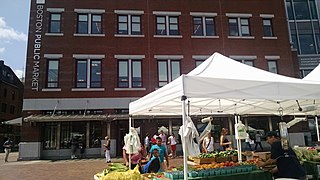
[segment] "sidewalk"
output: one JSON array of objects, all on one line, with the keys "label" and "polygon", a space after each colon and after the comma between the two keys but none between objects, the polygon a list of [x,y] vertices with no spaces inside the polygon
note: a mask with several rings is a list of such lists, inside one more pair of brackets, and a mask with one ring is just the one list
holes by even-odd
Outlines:
[{"label": "sidewalk", "polygon": [[[92,180],[95,174],[102,171],[107,165],[104,158],[90,159],[61,160],[57,161],[46,160],[24,161],[17,161],[18,153],[14,152],[15,153],[10,153],[9,162],[5,163],[4,158],[5,154],[0,152],[0,180],[18,180],[22,179],[27,180],[65,180]],[[181,166],[183,163],[182,157],[174,159],[170,159],[170,166],[175,166],[173,167]],[[112,162],[122,162],[122,158],[111,158]]]}]

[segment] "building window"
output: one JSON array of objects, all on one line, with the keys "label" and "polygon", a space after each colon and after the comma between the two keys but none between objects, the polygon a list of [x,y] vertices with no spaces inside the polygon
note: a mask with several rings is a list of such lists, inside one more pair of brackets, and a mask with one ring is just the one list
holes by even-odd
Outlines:
[{"label": "building window", "polygon": [[59,60],[55,59],[48,59],[47,74],[47,88],[56,88],[58,87],[59,73]]},{"label": "building window", "polygon": [[70,141],[73,137],[79,142],[84,142],[85,145],[86,143],[86,136],[87,122],[75,122],[77,123],[69,122],[62,122],[61,125],[60,145],[60,149],[66,149],[70,148]]},{"label": "building window", "polygon": [[196,63],[196,67],[203,63],[205,60],[197,60],[195,61]]},{"label": "building window", "polygon": [[268,71],[276,74],[278,73],[277,66],[277,62],[274,60],[268,60]]},{"label": "building window", "polygon": [[81,14],[79,13],[77,17],[77,33],[80,34],[102,34],[102,15],[100,14],[85,14],[87,13]]},{"label": "building window", "polygon": [[250,36],[250,35],[249,18],[243,18],[237,17],[239,18],[229,18],[229,36]]},{"label": "building window", "polygon": [[56,149],[57,145],[57,124],[55,123],[46,123],[44,127],[44,149]]},{"label": "building window", "polygon": [[1,112],[5,112],[4,113],[7,111],[7,104],[6,103],[2,103]]},{"label": "building window", "polygon": [[156,16],[156,34],[159,35],[180,35],[178,23],[178,16]]},{"label": "building window", "polygon": [[179,77],[180,75],[180,61],[178,60],[158,60],[158,86],[161,87],[167,84],[173,80]]},{"label": "building window", "polygon": [[141,16],[139,15],[118,15],[118,34],[125,35],[141,35]]},{"label": "building window", "polygon": [[101,122],[90,122],[90,148],[99,148],[101,147],[102,133],[102,129]]},{"label": "building window", "polygon": [[3,97],[6,98],[7,96],[7,90],[8,89],[4,88]]},{"label": "building window", "polygon": [[79,88],[100,88],[101,86],[101,60],[89,59],[85,60],[81,60],[77,59],[76,62],[76,71],[77,69],[76,78],[76,87]]},{"label": "building window", "polygon": [[250,66],[254,66],[254,64],[253,60],[249,60],[244,59],[240,60],[237,60],[237,61]]},{"label": "building window", "polygon": [[16,94],[13,90],[12,93],[12,99],[14,102],[15,98],[15,94]]},{"label": "building window", "polygon": [[266,37],[272,37],[274,36],[273,31],[272,23],[271,19],[263,19],[263,36]]},{"label": "building window", "polygon": [[142,69],[141,60],[136,60],[130,59],[124,60],[126,59],[122,59],[118,61],[118,87],[121,88],[141,88],[142,86]]},{"label": "building window", "polygon": [[13,114],[15,113],[15,106],[11,105],[10,106],[10,113]]},{"label": "building window", "polygon": [[193,17],[193,35],[196,36],[214,36],[216,35],[215,28],[215,22],[213,17]]},{"label": "building window", "polygon": [[52,13],[50,14],[49,29],[49,33],[61,33],[61,13]]}]

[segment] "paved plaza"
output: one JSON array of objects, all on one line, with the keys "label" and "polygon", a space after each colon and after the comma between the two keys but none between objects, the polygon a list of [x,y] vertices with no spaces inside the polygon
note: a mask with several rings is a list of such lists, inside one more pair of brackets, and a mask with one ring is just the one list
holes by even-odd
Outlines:
[{"label": "paved plaza", "polygon": [[[46,160],[24,161],[17,161],[18,154],[19,153],[15,152],[10,154],[9,158],[9,162],[5,163],[4,160],[4,153],[0,153],[0,180],[57,180],[92,180],[94,175],[95,174],[102,171],[107,165],[103,158],[89,159],[62,160],[56,161]],[[184,163],[181,157],[174,159],[170,159],[170,166],[180,166]],[[122,162],[122,158],[113,158],[112,161],[115,162]]]}]

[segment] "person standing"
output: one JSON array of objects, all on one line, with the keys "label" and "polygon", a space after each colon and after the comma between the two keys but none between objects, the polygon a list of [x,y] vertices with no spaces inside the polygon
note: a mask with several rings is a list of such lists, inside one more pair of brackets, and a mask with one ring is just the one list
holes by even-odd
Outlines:
[{"label": "person standing", "polygon": [[146,133],[146,136],[144,140],[144,147],[146,150],[147,153],[149,151],[151,147],[150,146],[150,142],[149,133]]},{"label": "person standing", "polygon": [[258,131],[255,136],[255,151],[256,151],[259,144],[260,147],[262,152],[263,150],[263,148],[261,142],[261,135],[259,131]]},{"label": "person standing", "polygon": [[[166,160],[167,169],[169,166],[169,160],[167,152],[165,147],[162,143],[162,141],[161,137],[158,137],[156,138],[157,142],[156,144],[152,146],[149,152],[151,153],[149,154],[153,153],[154,149],[158,149],[159,151],[159,155],[161,171],[164,172],[166,168],[165,169],[164,160],[165,158]],[[151,159],[151,157],[148,158]]]},{"label": "person standing", "polygon": [[8,162],[8,158],[11,151],[11,149],[13,145],[13,143],[11,139],[10,138],[9,136],[7,140],[8,141],[5,141],[3,145],[5,152],[5,162]]},{"label": "person standing", "polygon": [[[141,144],[140,143],[140,148],[139,148],[137,153],[133,154],[131,154],[131,169],[134,169],[138,164],[139,166],[139,170],[142,174],[143,170],[141,164],[141,160],[145,158],[146,156],[146,151],[143,145]],[[127,154],[127,150],[125,146],[124,145],[122,149],[123,151],[123,159],[126,166],[129,166],[129,155]]]},{"label": "person standing", "polygon": [[252,151],[252,149],[251,145],[253,140],[251,139],[248,130],[247,132],[247,136],[245,140],[246,146],[245,145],[245,150],[249,150]]},{"label": "person standing", "polygon": [[212,132],[208,133],[207,137],[204,138],[203,141],[202,145],[203,153],[210,153],[214,151],[214,140],[212,136],[211,137],[211,133]]},{"label": "person standing", "polygon": [[77,150],[78,146],[78,142],[79,144],[78,139],[77,137],[72,137],[71,142],[71,159],[76,159],[77,158],[75,154]]},{"label": "person standing", "polygon": [[232,149],[231,145],[233,143],[229,141],[226,136],[228,133],[228,129],[224,128],[222,128],[220,138],[220,144],[225,152],[225,150],[230,150]]},{"label": "person standing", "polygon": [[164,130],[161,130],[159,136],[162,140],[162,145],[166,148],[167,148],[166,145],[167,138],[163,131]]},{"label": "person standing", "polygon": [[106,162],[109,163],[111,162],[110,153],[110,139],[107,135],[105,138],[105,143],[102,145],[104,145],[104,149],[105,153]]},{"label": "person standing", "polygon": [[172,154],[171,158],[175,158],[176,156],[176,144],[177,144],[175,135],[172,133],[170,137],[169,135],[168,141],[168,145],[170,145],[171,154]]},{"label": "person standing", "polygon": [[274,174],[277,173],[277,178],[291,178],[301,180],[306,180],[306,173],[304,169],[300,163],[295,153],[290,146],[287,150],[283,149],[279,136],[277,132],[268,132],[266,136],[266,139],[267,143],[271,145],[271,158],[266,161],[267,162],[258,161],[257,164],[258,167],[263,167],[272,164],[276,163],[276,167],[271,170],[269,171]]}]

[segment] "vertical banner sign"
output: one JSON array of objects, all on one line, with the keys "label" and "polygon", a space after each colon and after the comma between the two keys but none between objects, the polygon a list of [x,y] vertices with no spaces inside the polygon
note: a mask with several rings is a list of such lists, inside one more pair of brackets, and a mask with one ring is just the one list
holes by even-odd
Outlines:
[{"label": "vertical banner sign", "polygon": [[32,83],[31,87],[33,91],[39,91],[39,66],[41,58],[41,50],[42,36],[43,24],[43,20],[44,8],[45,0],[36,0],[36,13],[34,25],[35,32],[34,35],[35,35],[33,45],[33,68],[32,79]]}]

